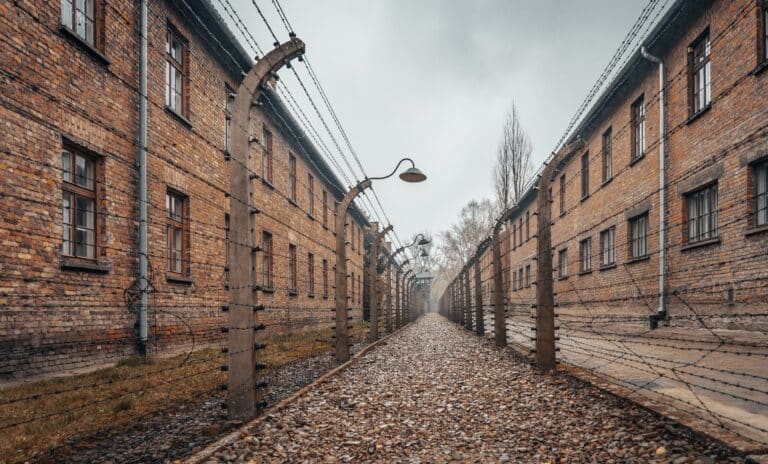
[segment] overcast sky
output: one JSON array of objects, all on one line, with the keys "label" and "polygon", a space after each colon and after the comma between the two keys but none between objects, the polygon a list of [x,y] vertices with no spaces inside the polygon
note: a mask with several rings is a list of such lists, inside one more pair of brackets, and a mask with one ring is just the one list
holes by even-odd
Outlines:
[{"label": "overcast sky", "polygon": [[[388,215],[402,240],[423,229],[441,231],[454,221],[461,207],[472,198],[493,197],[492,170],[504,115],[514,99],[532,140],[536,168],[554,147],[576,109],[645,5],[641,0],[522,1],[504,0],[463,1],[453,0],[282,0],[282,5],[298,36],[306,42],[308,57],[321,80],[369,176],[386,174],[403,155],[411,156],[430,179],[423,184],[405,184],[394,178],[374,184]],[[272,43],[251,0],[230,0],[264,48]],[[258,2],[282,40],[288,38],[269,1]],[[286,85],[300,90],[285,69],[281,74]]]}]

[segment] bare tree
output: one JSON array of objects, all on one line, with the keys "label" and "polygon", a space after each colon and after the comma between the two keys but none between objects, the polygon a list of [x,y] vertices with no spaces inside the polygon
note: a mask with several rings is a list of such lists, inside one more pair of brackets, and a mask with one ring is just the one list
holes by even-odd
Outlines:
[{"label": "bare tree", "polygon": [[518,201],[526,184],[529,180],[532,172],[531,158],[532,148],[530,138],[522,126],[514,101],[511,108],[507,114],[503,129],[502,139],[499,146],[494,171],[494,180],[498,206],[500,211],[503,211]]}]

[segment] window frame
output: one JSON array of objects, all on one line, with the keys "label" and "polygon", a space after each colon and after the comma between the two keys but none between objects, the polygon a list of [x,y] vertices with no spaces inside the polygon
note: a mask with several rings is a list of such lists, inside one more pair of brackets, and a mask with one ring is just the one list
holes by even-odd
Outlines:
[{"label": "window frame", "polygon": [[[612,226],[600,232],[600,243],[601,263],[601,267],[606,268],[615,265],[617,260],[616,257],[616,226]],[[610,243],[610,247],[606,247],[606,237]]]},{"label": "window frame", "polygon": [[322,223],[325,228],[328,228],[328,194],[327,190],[323,189],[322,194],[322,206],[323,210],[322,215]]},{"label": "window frame", "polygon": [[643,93],[631,104],[631,141],[632,145],[631,150],[631,162],[634,162],[644,157],[646,148],[646,111],[644,97]]},{"label": "window frame", "polygon": [[296,204],[297,200],[297,160],[295,155],[291,152],[289,152],[289,200],[295,204]]},{"label": "window frame", "polygon": [[323,292],[322,297],[326,300],[329,296],[329,265],[327,259],[322,259],[322,266],[323,288]]},{"label": "window frame", "polygon": [[[719,237],[718,219],[718,182],[713,182],[696,189],[685,194],[683,203],[684,207],[683,216],[685,219],[683,230],[684,238],[683,236],[684,243],[692,245],[716,239]],[[706,211],[702,212],[702,206],[706,206]],[[694,213],[691,208],[697,208]],[[690,235],[695,233],[695,238]],[[704,231],[704,226],[706,224],[706,231]]]},{"label": "window frame", "polygon": [[532,276],[531,265],[529,264],[525,266],[525,285],[528,289],[531,285],[531,278]]},{"label": "window frame", "polygon": [[[630,261],[639,260],[649,257],[648,237],[649,235],[649,211],[645,212],[629,218],[628,223],[629,232],[627,235],[628,240]],[[637,236],[636,225],[642,221],[643,221],[643,225],[642,236]],[[639,254],[640,245],[637,246],[638,249],[636,253],[636,244],[642,243],[643,253]]]},{"label": "window frame", "polygon": [[579,242],[580,264],[580,273],[588,273],[593,270],[592,263],[592,237],[587,237]]},{"label": "window frame", "polygon": [[289,243],[289,251],[288,255],[289,261],[289,286],[288,291],[289,295],[294,295],[298,294],[298,249],[295,244]]},{"label": "window frame", "polygon": [[581,182],[582,196],[582,200],[587,198],[590,194],[589,175],[589,150],[581,156]]},{"label": "window frame", "polygon": [[564,248],[558,251],[558,264],[557,271],[559,279],[564,279],[568,277],[568,248]]},{"label": "window frame", "polygon": [[768,0],[758,0],[759,4],[758,17],[759,24],[758,31],[758,36],[757,40],[758,44],[758,66],[768,64]]},{"label": "window frame", "polygon": [[314,198],[314,176],[308,172],[307,177],[308,202],[308,213],[310,217],[314,218],[315,214],[314,203],[315,205]]},{"label": "window frame", "polygon": [[[189,249],[189,213],[190,209],[189,202],[189,197],[184,193],[169,187],[166,192],[166,271],[172,275],[177,276],[190,276]],[[179,200],[181,204],[181,219],[179,220],[173,217],[170,208],[171,203],[168,199],[175,198]],[[175,255],[177,243],[175,233],[177,229],[181,232],[181,246],[178,251],[180,254],[180,269],[178,272],[174,266],[175,260]]]},{"label": "window frame", "polygon": [[530,240],[530,211],[526,211],[526,221],[525,219],[526,227],[526,242]]},{"label": "window frame", "polygon": [[273,236],[271,232],[264,230],[262,234],[261,250],[262,256],[262,289],[273,290],[274,280],[273,268],[274,264]]},{"label": "window frame", "polygon": [[264,181],[273,186],[273,134],[266,125],[262,125],[262,145],[263,149],[262,160],[262,177]]},{"label": "window frame", "polygon": [[[689,77],[688,75],[689,87],[688,95],[689,101],[689,116],[692,117],[708,109],[712,102],[711,44],[708,27],[688,46],[688,65]],[[701,102],[699,98],[703,92],[705,101]],[[704,84],[702,89],[701,81],[703,77]]]},{"label": "window frame", "polygon": [[225,127],[224,152],[226,154],[231,154],[232,140],[232,114],[235,95],[234,90],[225,82]]},{"label": "window frame", "polygon": [[612,168],[612,127],[609,127],[602,135],[602,179],[603,183],[607,182],[612,179],[613,175]]},{"label": "window frame", "polygon": [[[69,260],[92,263],[97,262],[101,252],[100,241],[102,236],[100,206],[101,195],[99,186],[102,173],[102,157],[69,143],[64,142],[60,152],[62,167],[61,190],[62,224],[62,240],[60,250],[62,257]],[[78,255],[76,249],[77,243],[77,197],[89,200],[93,206],[93,244],[86,243],[86,249],[89,245],[93,250],[93,257]],[[76,167],[78,156],[92,164],[92,177],[93,189],[77,184]],[[64,193],[69,194],[69,225],[64,222]],[[69,171],[63,167],[64,152],[69,153]],[[66,241],[64,236],[65,226],[69,227],[70,239]],[[65,242],[70,242],[69,252],[65,251]],[[69,180],[65,178],[69,172]]]},{"label": "window frame", "polygon": [[[189,115],[189,42],[173,24],[168,23],[166,28],[165,71],[165,108],[170,111],[186,119]],[[172,91],[171,86],[170,74],[171,68],[179,71],[181,75],[180,100],[181,108],[175,108],[175,98],[172,105],[169,99]],[[171,51],[173,48],[174,41],[178,41],[181,46],[181,62],[172,56]]]},{"label": "window frame", "polygon": [[[104,30],[104,11],[103,0],[83,0],[92,5],[93,14],[90,20],[92,23],[92,41],[87,38],[87,29],[84,37],[78,30],[77,23],[77,15],[78,9],[76,5],[76,0],[61,0],[59,3],[60,10],[59,21],[59,26],[65,29],[76,38],[97,51],[102,53],[104,42],[103,38]],[[67,7],[69,14],[65,16],[65,3],[69,4]],[[86,11],[83,15],[87,20],[87,6]]]},{"label": "window frame", "polygon": [[308,251],[307,258],[308,285],[308,296],[314,297],[315,293],[315,271],[314,254]]},{"label": "window frame", "polygon": [[565,214],[566,210],[566,190],[567,184],[566,179],[566,175],[564,172],[560,177],[559,185],[560,189],[560,202],[559,206],[560,212],[559,210],[560,215]]},{"label": "window frame", "polygon": [[[752,180],[753,186],[752,190],[753,194],[752,208],[752,212],[754,219],[751,225],[758,229],[768,228],[768,158],[754,163],[751,167]],[[760,179],[761,173],[763,177],[762,187],[764,192],[760,193],[761,184]],[[761,211],[764,213],[762,223],[760,215]],[[760,203],[762,198],[763,203],[762,208]]]}]

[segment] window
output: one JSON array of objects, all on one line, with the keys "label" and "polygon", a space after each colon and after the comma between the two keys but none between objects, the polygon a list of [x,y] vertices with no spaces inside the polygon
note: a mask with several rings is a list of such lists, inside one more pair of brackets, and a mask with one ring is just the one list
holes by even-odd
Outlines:
[{"label": "window", "polygon": [[523,268],[521,266],[518,271],[518,281],[521,289],[523,288],[524,284]]},{"label": "window", "polygon": [[349,218],[348,223],[349,221],[349,225],[350,233],[351,237],[350,242],[352,250],[356,250],[355,233],[355,227],[354,223],[351,222],[351,218]]},{"label": "window", "polygon": [[517,290],[517,273],[515,272],[512,277],[512,290],[515,291]]},{"label": "window", "polygon": [[718,217],[717,205],[718,203],[718,196],[717,183],[701,189],[686,195],[687,217],[687,235],[689,243],[693,243],[714,238],[718,235],[717,225]]},{"label": "window", "polygon": [[523,220],[522,215],[519,220],[519,225],[518,229],[519,233],[519,242],[522,246],[523,242]]},{"label": "window", "polygon": [[631,128],[632,150],[632,161],[636,160],[645,155],[645,113],[644,98],[642,95],[632,104],[631,111]]},{"label": "window", "polygon": [[582,198],[586,198],[589,194],[589,152],[587,152],[581,156],[581,180]]},{"label": "window", "polygon": [[568,275],[568,260],[567,249],[559,250],[558,261],[558,276],[561,278],[566,278]]},{"label": "window", "polygon": [[630,219],[629,223],[630,235],[629,239],[630,249],[630,257],[633,259],[644,258],[648,253],[647,241],[648,237],[648,212]]},{"label": "window", "polygon": [[613,226],[601,232],[601,246],[602,266],[608,266],[616,263],[615,238],[615,226]]},{"label": "window", "polygon": [[308,173],[307,183],[308,181],[308,213],[310,216],[314,216],[314,179],[312,175]]},{"label": "window", "polygon": [[592,243],[591,238],[587,238],[580,242],[580,256],[581,260],[580,265],[580,270],[582,273],[592,271],[592,262],[591,258],[592,252]]},{"label": "window", "polygon": [[188,56],[187,41],[180,35],[176,29],[169,25],[167,31],[166,39],[165,106],[179,115],[185,116],[188,114],[187,101],[188,75]]},{"label": "window", "polygon": [[297,162],[295,156],[289,152],[289,199],[295,203],[297,199]]},{"label": "window", "polygon": [[264,180],[270,184],[273,184],[273,144],[272,133],[264,125],[263,130],[263,170],[262,175]]},{"label": "window", "polygon": [[297,249],[296,245],[290,244],[289,247],[289,293],[293,294],[297,293],[298,287],[297,259]]},{"label": "window", "polygon": [[516,249],[517,245],[517,228],[516,224],[513,224],[512,227],[512,244],[513,250]]},{"label": "window", "polygon": [[526,288],[531,286],[531,267],[530,265],[526,265],[525,270],[525,284]]},{"label": "window", "polygon": [[224,149],[225,153],[230,153],[231,148],[232,126],[232,112],[235,95],[234,91],[227,85],[225,85],[225,92],[226,96],[225,105],[225,134]]},{"label": "window", "polygon": [[768,61],[768,0],[762,0],[762,10],[760,13],[761,17],[760,32],[761,37],[759,39],[759,62],[764,62]]},{"label": "window", "polygon": [[264,231],[262,235],[262,286],[270,289],[273,288],[273,254],[272,237],[271,233]]},{"label": "window", "polygon": [[96,185],[97,163],[95,158],[84,154],[67,146],[61,153],[63,182],[62,187],[62,254],[66,256],[96,260],[97,234],[97,192]]},{"label": "window", "polygon": [[526,211],[526,241],[530,240],[530,211]]},{"label": "window", "polygon": [[690,92],[692,114],[696,114],[709,106],[711,102],[711,70],[709,33],[705,31],[705,34],[690,46],[689,50],[691,91]]},{"label": "window", "polygon": [[308,253],[308,293],[310,296],[314,296],[315,290],[315,275],[314,256],[312,253]]},{"label": "window", "polygon": [[768,226],[768,161],[763,161],[762,163],[755,165],[754,169],[755,177],[755,202],[756,224],[758,226]]},{"label": "window", "polygon": [[187,257],[187,246],[188,238],[186,237],[188,228],[188,202],[187,197],[179,193],[170,190],[166,194],[167,228],[167,241],[168,271],[178,274],[188,274]]},{"label": "window", "polygon": [[323,206],[322,218],[323,226],[328,227],[328,198],[327,191],[323,189],[322,196],[322,208]]},{"label": "window", "polygon": [[102,12],[96,10],[101,8],[97,0],[61,0],[61,24],[71,31],[78,37],[95,48],[99,48],[100,25],[98,19]]},{"label": "window", "polygon": [[329,294],[329,274],[328,261],[325,259],[323,259],[322,264],[322,268],[323,290],[323,298],[328,298]]},{"label": "window", "polygon": [[560,214],[564,214],[566,209],[566,177],[564,173],[560,178]]},{"label": "window", "polygon": [[612,128],[608,128],[602,135],[602,179],[604,183],[612,178]]},{"label": "window", "polygon": [[361,303],[362,301],[362,290],[361,279],[360,275],[357,276],[358,284],[357,286],[358,290],[358,303]]},{"label": "window", "polygon": [[230,215],[225,212],[224,216],[225,246],[225,275],[228,280],[229,276],[230,256],[230,249],[229,251],[231,235],[230,228]]},{"label": "window", "polygon": [[350,301],[353,305],[354,304],[355,298],[355,274],[353,271],[351,274],[351,284]]}]

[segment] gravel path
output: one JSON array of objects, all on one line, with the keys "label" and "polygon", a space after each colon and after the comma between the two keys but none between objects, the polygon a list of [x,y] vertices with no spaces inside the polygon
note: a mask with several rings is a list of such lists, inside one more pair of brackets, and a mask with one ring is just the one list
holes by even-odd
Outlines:
[{"label": "gravel path", "polygon": [[384,462],[389,463],[446,462],[552,462],[639,463],[656,462],[687,463],[744,462],[720,445],[691,435],[677,425],[566,376],[538,375],[522,362],[436,315],[428,315],[387,341],[351,367],[308,393],[278,413],[252,426],[247,435],[217,452],[208,462],[244,463],[271,462]]}]

